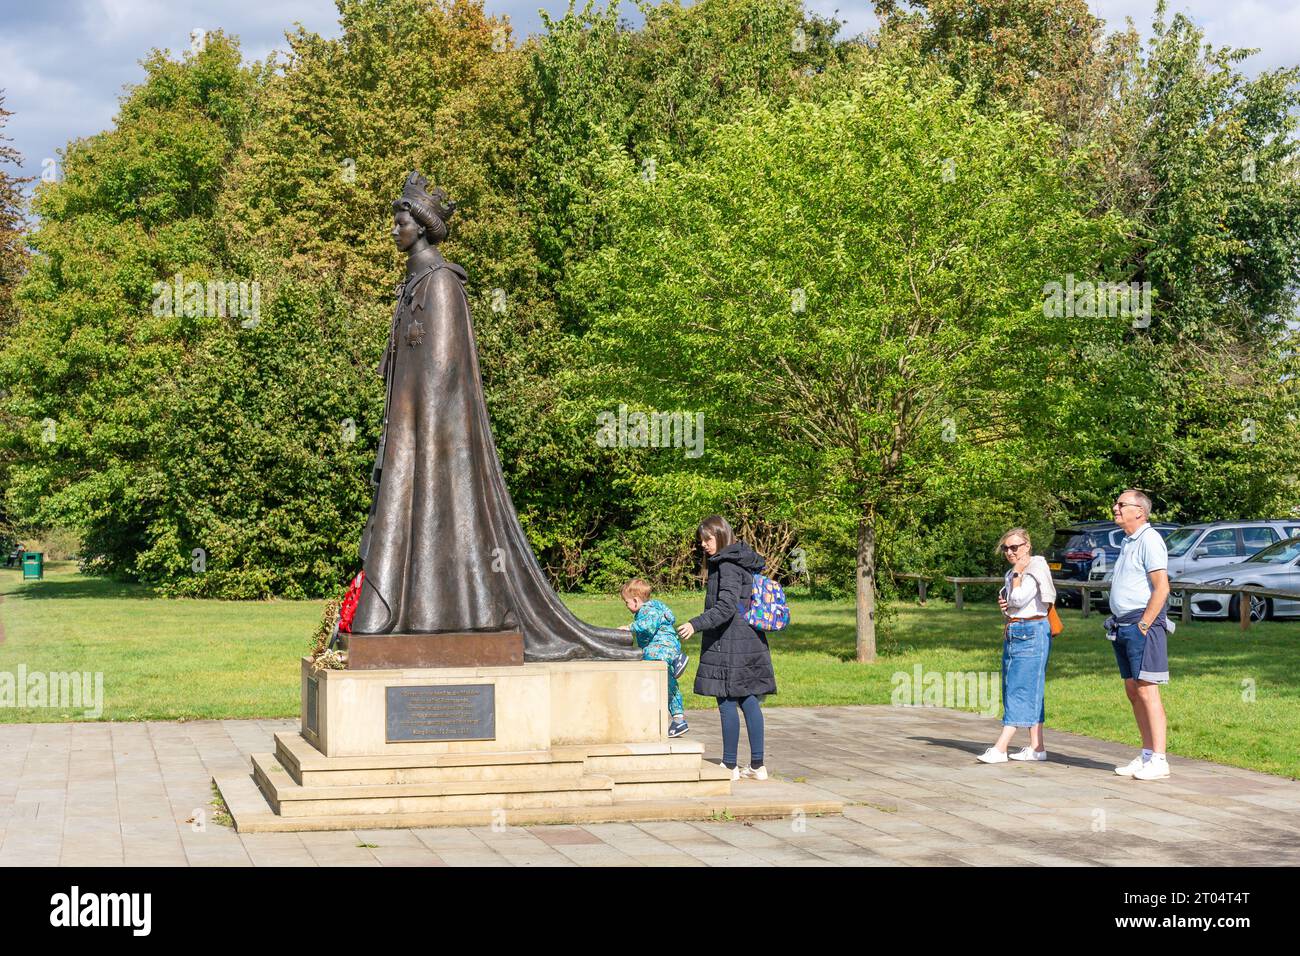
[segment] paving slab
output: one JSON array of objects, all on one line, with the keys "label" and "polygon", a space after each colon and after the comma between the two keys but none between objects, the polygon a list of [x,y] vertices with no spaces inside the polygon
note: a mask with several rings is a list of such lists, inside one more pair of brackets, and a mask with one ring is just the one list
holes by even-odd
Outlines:
[{"label": "paving slab", "polygon": [[[1048,729],[1049,762],[982,766],[974,760],[998,731],[997,719],[937,708],[865,706],[765,709],[770,782],[743,782],[746,793],[805,783],[845,802],[843,815],[787,814],[776,819],[606,822],[575,819],[563,825],[542,825],[514,815],[503,825],[376,829],[362,821],[342,830],[237,834],[211,815],[211,779],[219,775],[249,777],[251,753],[265,751],[276,732],[296,732],[296,720],[153,721],[133,723],[0,724],[0,866],[104,865],[295,866],[1151,866],[1300,865],[1300,782],[1171,755],[1172,778],[1148,783],[1117,778],[1111,768],[1131,757],[1131,747]],[[721,749],[717,716],[710,711],[690,713],[691,740],[704,744],[706,759],[717,759]]]}]

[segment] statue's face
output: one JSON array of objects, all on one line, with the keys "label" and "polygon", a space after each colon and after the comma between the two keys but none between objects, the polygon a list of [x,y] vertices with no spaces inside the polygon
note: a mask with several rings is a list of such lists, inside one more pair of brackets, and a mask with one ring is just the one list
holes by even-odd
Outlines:
[{"label": "statue's face", "polygon": [[408,252],[416,243],[424,232],[423,227],[405,210],[399,210],[394,215],[394,223],[391,234],[398,250],[402,252]]}]

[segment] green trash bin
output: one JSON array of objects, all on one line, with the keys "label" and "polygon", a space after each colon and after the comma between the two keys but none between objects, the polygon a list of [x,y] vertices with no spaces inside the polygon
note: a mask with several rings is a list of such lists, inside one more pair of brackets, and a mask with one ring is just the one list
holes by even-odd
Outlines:
[{"label": "green trash bin", "polygon": [[43,553],[39,552],[24,552],[22,558],[23,580],[39,580],[43,578]]}]

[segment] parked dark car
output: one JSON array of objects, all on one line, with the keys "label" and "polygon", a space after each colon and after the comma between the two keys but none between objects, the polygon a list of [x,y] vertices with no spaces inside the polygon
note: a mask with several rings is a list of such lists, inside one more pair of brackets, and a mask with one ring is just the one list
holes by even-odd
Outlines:
[{"label": "parked dark car", "polygon": [[[1043,553],[1055,580],[1087,581],[1094,563],[1099,561],[1105,567],[1110,568],[1118,557],[1124,531],[1112,521],[1080,522],[1058,528],[1048,548]],[[1077,590],[1070,589],[1058,591],[1058,604],[1065,606],[1081,606],[1081,593]],[[1180,526],[1175,523],[1152,522],[1152,526],[1165,538]]]}]

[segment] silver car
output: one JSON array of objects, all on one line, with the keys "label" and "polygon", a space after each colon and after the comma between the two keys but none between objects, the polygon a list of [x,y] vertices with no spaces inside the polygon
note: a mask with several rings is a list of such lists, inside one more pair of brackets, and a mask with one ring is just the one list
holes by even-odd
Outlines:
[{"label": "silver car", "polygon": [[[1169,557],[1168,573],[1170,580],[1186,579],[1210,569],[1237,563],[1271,545],[1300,534],[1300,518],[1272,520],[1243,520],[1206,522],[1179,527],[1166,535],[1166,545]],[[1108,562],[1098,561],[1093,564],[1089,576],[1089,581],[1109,581],[1113,570]],[[1106,591],[1092,593],[1092,603],[1105,605],[1108,599]],[[1170,599],[1170,611],[1181,609],[1181,596],[1173,594]]]},{"label": "silver car", "polygon": [[[1176,593],[1171,596],[1170,605],[1177,596],[1181,608],[1181,595],[1176,594],[1179,583],[1206,585],[1251,585],[1271,589],[1295,592],[1298,598],[1292,600],[1250,595],[1250,615],[1252,620],[1265,620],[1271,617],[1300,615],[1300,535],[1264,548],[1243,561],[1186,574],[1170,584]],[[1236,619],[1239,615],[1241,596],[1224,593],[1196,593],[1191,596],[1193,617]]]}]

